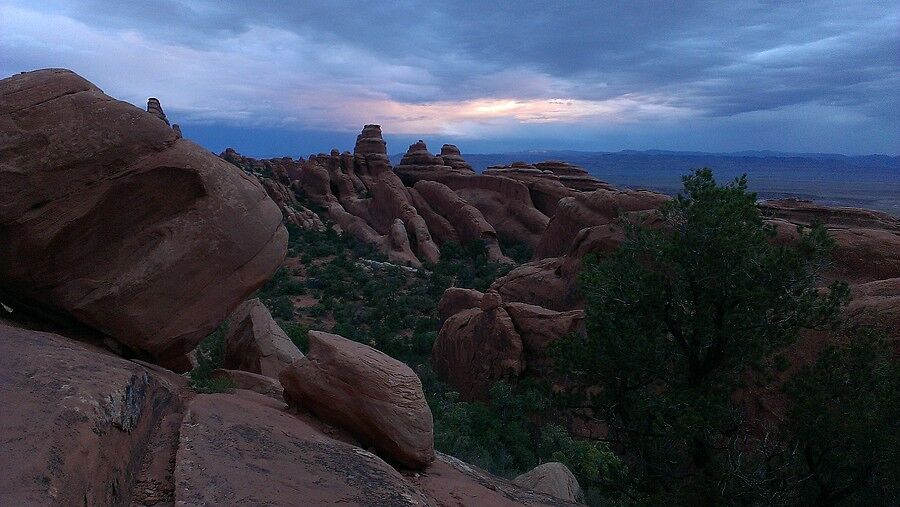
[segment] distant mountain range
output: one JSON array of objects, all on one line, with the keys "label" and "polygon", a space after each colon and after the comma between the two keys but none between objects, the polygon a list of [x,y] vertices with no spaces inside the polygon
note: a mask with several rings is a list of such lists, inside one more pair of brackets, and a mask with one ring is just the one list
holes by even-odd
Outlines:
[{"label": "distant mountain range", "polygon": [[[876,155],[852,156],[822,153],[790,153],[771,151],[747,151],[728,153],[685,152],[660,150],[605,152],[591,152],[556,150],[532,150],[519,152],[492,154],[473,154],[463,153],[463,157],[477,170],[483,170],[489,166],[520,161],[530,163],[546,160],[562,160],[582,166],[595,176],[615,185],[631,188],[642,188],[673,194],[681,188],[680,177],[695,168],[710,167],[719,181],[727,181],[746,173],[751,187],[762,198],[794,197],[807,199],[834,206],[864,207],[900,215],[900,156]],[[391,156],[392,163],[398,163],[401,155]]]}]

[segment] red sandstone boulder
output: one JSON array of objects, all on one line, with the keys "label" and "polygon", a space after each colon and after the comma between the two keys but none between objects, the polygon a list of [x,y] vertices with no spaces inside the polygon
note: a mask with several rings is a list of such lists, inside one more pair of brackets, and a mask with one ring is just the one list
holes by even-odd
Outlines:
[{"label": "red sandstone boulder", "polygon": [[584,332],[584,310],[573,310],[560,312],[529,304],[511,302],[504,305],[522,339],[526,364],[525,374],[535,376],[541,376],[551,371],[550,346],[556,341],[571,334]]},{"label": "red sandstone boulder", "polygon": [[491,385],[498,380],[513,381],[524,375],[541,376],[551,371],[550,346],[556,340],[576,332],[583,332],[584,311],[580,310],[560,312],[533,305],[513,302],[505,303],[502,296],[494,289],[483,293],[469,289],[451,288],[446,291],[438,307],[441,316],[448,315],[435,342],[432,352],[432,363],[437,374],[461,394],[464,399],[486,399]]},{"label": "red sandstone boulder", "polygon": [[547,494],[554,497],[574,502],[582,501],[584,497],[583,491],[571,471],[564,464],[557,462],[549,462],[540,465],[529,471],[516,477],[513,483],[527,489]]},{"label": "red sandstone boulder", "polygon": [[507,301],[522,302],[560,311],[575,308],[580,301],[576,284],[568,277],[563,275],[563,265],[566,259],[553,257],[534,261],[518,266],[502,277],[497,279],[490,287],[495,290]]},{"label": "red sandstone boulder", "polygon": [[272,318],[267,308],[257,298],[242,303],[228,319],[225,330],[223,367],[227,369],[241,370],[277,379],[282,370],[294,361],[303,357],[302,353]]},{"label": "red sandstone boulder", "polygon": [[285,391],[285,397],[290,404],[311,412],[324,421],[346,430],[366,445],[374,447],[379,454],[406,467],[416,469],[425,467],[434,459],[432,415],[424,397],[420,380],[408,366],[372,348],[336,335],[311,330],[309,334],[309,354],[304,358],[296,361],[281,373],[280,379]]},{"label": "red sandstone boulder", "polygon": [[285,257],[287,235],[278,209],[256,180],[192,142],[182,139],[159,118],[129,104],[112,99],[84,79],[66,70],[52,69],[19,74],[0,81],[0,284],[6,304],[36,309],[61,319],[73,319],[110,337],[133,350],[164,360],[184,355],[223,320],[232,309],[267,280]]}]

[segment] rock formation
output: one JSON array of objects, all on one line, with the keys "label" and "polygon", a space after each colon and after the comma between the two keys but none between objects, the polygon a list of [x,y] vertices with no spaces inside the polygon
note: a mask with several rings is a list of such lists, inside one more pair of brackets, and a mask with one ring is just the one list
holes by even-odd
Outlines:
[{"label": "rock formation", "polygon": [[[455,146],[451,145],[443,145],[441,156],[431,155],[424,141],[420,140],[410,146],[402,158],[399,165],[394,169],[406,185],[411,186],[421,180],[437,180],[449,174],[474,175],[472,168],[464,160]],[[443,157],[444,151],[452,163],[446,162]]]},{"label": "rock formation", "polygon": [[261,178],[260,181],[270,198],[274,201],[281,211],[283,216],[284,221],[305,230],[325,231],[325,227],[320,217],[314,212],[299,204],[294,193],[290,188],[275,180],[267,178]]},{"label": "rock formation", "polygon": [[444,164],[459,172],[465,173],[470,172],[474,173],[472,166],[463,158],[459,149],[455,145],[449,144],[444,144],[441,148],[440,156]]},{"label": "rock formation", "polygon": [[518,162],[505,166],[491,166],[482,174],[494,176],[501,176],[517,180],[528,187],[532,200],[537,209],[549,217],[555,214],[558,201],[564,197],[571,197],[582,191],[591,191],[600,189],[613,190],[610,186],[589,175],[583,168],[563,162],[549,161],[532,164],[527,164],[523,162]]},{"label": "rock formation", "polygon": [[147,108],[146,107],[147,112],[159,118],[164,121],[166,125],[170,125],[169,121],[166,116],[164,112],[158,99],[152,97],[148,99]]},{"label": "rock formation", "polygon": [[535,258],[555,257],[566,254],[570,249],[575,236],[584,228],[607,224],[616,221],[622,213],[656,209],[669,198],[661,194],[645,191],[598,190],[591,192],[585,192],[561,199],[557,204],[557,209],[541,237],[535,252]]},{"label": "rock formation", "polygon": [[425,400],[420,380],[408,366],[372,348],[336,335],[311,330],[309,334],[309,352],[306,358],[296,361],[280,375],[286,400],[292,405],[313,413],[324,421],[348,431],[366,445],[371,446],[384,458],[410,468],[419,469],[426,467],[434,458],[432,414]]},{"label": "rock formation", "polygon": [[529,471],[516,477],[513,482],[518,485],[528,489],[550,495],[554,497],[575,502],[583,501],[584,495],[577,480],[569,469],[560,462],[549,462],[540,465]]},{"label": "rock formation", "polygon": [[277,379],[281,371],[303,355],[297,347],[272,318],[268,310],[258,298],[243,302],[228,319],[225,330],[223,364],[224,368],[245,371]]},{"label": "rock formation", "polygon": [[559,312],[533,305],[513,302],[507,304],[498,292],[490,290],[483,294],[475,290],[451,288],[446,291],[439,305],[441,316],[452,313],[446,319],[432,349],[432,363],[436,372],[466,399],[487,399],[490,386],[497,381],[513,381],[524,375],[541,377],[550,371],[549,346],[561,337],[583,329],[584,314],[581,310]]},{"label": "rock formation", "polygon": [[900,219],[885,213],[851,208],[831,208],[796,199],[764,201],[760,206],[762,211],[772,217],[771,223],[776,226],[779,236],[783,240],[796,237],[796,225],[808,226],[815,222],[823,224],[836,242],[836,249],[833,255],[833,264],[829,272],[830,278],[842,279],[857,283],[900,277]]},{"label": "rock formation", "polygon": [[151,114],[107,96],[89,82],[69,71],[52,69],[19,74],[0,81],[0,134],[4,148],[0,153],[0,291],[3,301],[14,308],[53,317],[62,326],[80,325],[113,339],[134,352],[163,361],[185,355],[241,302],[267,280],[285,257],[287,236],[279,210],[257,182],[194,143],[177,137],[173,130]]}]

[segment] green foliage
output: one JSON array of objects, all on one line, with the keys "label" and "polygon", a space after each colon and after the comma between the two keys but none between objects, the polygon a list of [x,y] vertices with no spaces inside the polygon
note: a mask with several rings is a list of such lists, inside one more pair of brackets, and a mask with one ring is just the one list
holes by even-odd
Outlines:
[{"label": "green foliage", "polygon": [[441,246],[441,258],[439,263],[428,267],[432,272],[432,294],[438,301],[444,289],[451,286],[455,287],[472,288],[483,292],[498,278],[509,272],[513,266],[509,264],[499,263],[488,260],[486,247],[483,241],[475,241],[464,244],[453,242],[447,242]]},{"label": "green foliage", "polygon": [[502,252],[513,260],[515,263],[520,264],[528,262],[533,259],[534,251],[529,245],[522,243],[512,243],[501,239],[500,244]]},{"label": "green foliage", "polygon": [[304,354],[308,352],[309,345],[308,344],[308,333],[309,329],[307,327],[294,323],[285,323],[282,327],[286,334],[291,340]]},{"label": "green foliage", "polygon": [[785,390],[792,403],[785,423],[786,430],[792,435],[801,457],[795,475],[810,478],[799,484],[801,498],[814,500],[816,505],[879,505],[900,504],[900,369],[891,357],[883,336],[872,332],[863,332],[844,347],[827,346],[814,365],[807,366],[786,385]]},{"label": "green foliage", "polygon": [[497,382],[490,390],[490,404],[460,401],[456,392],[443,390],[443,386],[431,385],[429,401],[435,420],[435,445],[438,449],[497,474],[511,477],[528,470],[542,462],[558,461],[566,465],[577,477],[584,488],[593,491],[593,497],[608,503],[611,484],[619,484],[625,474],[624,466],[605,443],[573,439],[563,427],[556,424],[543,424],[542,419],[550,405],[543,390],[526,382],[514,388],[510,385]]},{"label": "green foliage", "polygon": [[845,283],[833,283],[825,294],[816,288],[817,276],[833,243],[821,226],[799,231],[797,243],[785,247],[774,244],[774,229],[764,223],[744,176],[725,186],[718,186],[707,168],[684,177],[684,192],[660,209],[666,226],[661,230],[630,228],[624,245],[603,260],[586,259],[580,281],[586,301],[586,334],[560,341],[557,350],[559,371],[580,386],[603,386],[598,392],[566,401],[573,406],[588,406],[607,423],[611,442],[622,452],[631,476],[624,488],[636,491],[639,502],[726,503],[721,452],[726,442],[743,428],[742,415],[730,401],[748,368],[761,368],[773,352],[793,342],[801,329],[832,326],[849,293]]},{"label": "green foliage", "polygon": [[210,376],[212,371],[222,367],[224,351],[224,326],[220,327],[201,342],[196,349],[197,359],[197,365],[190,373],[191,387],[199,393],[213,393],[226,391],[234,387],[228,379],[215,379]]}]

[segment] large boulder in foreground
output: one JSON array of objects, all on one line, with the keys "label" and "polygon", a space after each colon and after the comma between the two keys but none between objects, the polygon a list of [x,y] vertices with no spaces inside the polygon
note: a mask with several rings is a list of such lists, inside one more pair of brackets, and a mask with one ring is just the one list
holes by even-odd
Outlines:
[{"label": "large boulder in foreground", "polygon": [[303,354],[274,320],[268,310],[258,298],[243,302],[228,319],[225,331],[223,365],[224,369],[240,370],[277,379],[281,371],[297,359],[302,358]]},{"label": "large boulder in foreground", "polygon": [[285,256],[287,235],[279,209],[256,180],[193,142],[183,139],[160,118],[127,103],[114,100],[85,79],[67,70],[49,69],[15,75],[0,82],[0,292],[5,303],[85,325],[134,350],[162,361],[184,355],[217,326],[234,308],[271,276]]},{"label": "large boulder in foreground", "polygon": [[280,376],[285,398],[291,405],[311,412],[324,421],[347,431],[365,445],[373,447],[382,457],[408,468],[419,469],[428,465],[434,458],[432,415],[424,397],[420,380],[408,366],[372,348],[336,335],[312,330],[309,334],[309,351],[306,357],[296,361],[282,372]]},{"label": "large boulder in foreground", "polygon": [[0,320],[0,458],[0,506],[42,505],[130,505],[132,490],[151,491],[163,500],[172,492],[157,491],[157,487],[144,479],[156,455],[169,462],[168,448],[154,445],[157,436],[166,426],[166,419],[180,410],[179,387],[148,368],[112,355],[100,349],[53,334],[11,327]]},{"label": "large boulder in foreground", "polygon": [[571,471],[564,464],[557,462],[549,462],[540,465],[529,471],[516,477],[513,483],[524,488],[543,493],[565,500],[576,502],[583,500],[583,493],[580,486]]}]

